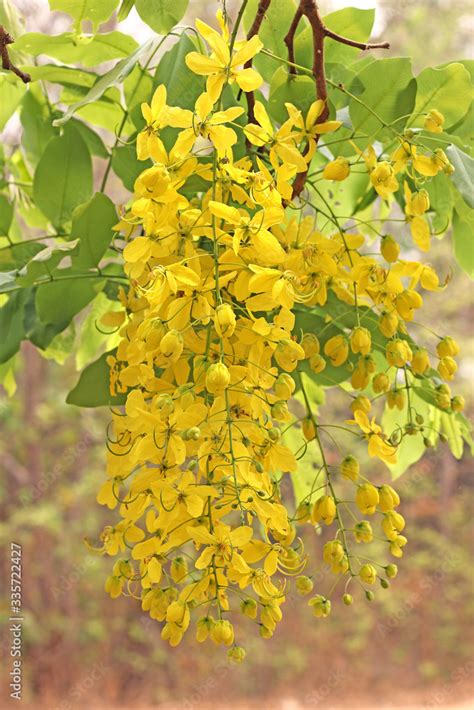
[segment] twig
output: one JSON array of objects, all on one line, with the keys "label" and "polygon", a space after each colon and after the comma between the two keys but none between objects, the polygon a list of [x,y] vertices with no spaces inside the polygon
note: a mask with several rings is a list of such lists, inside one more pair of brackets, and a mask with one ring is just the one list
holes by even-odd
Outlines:
[{"label": "twig", "polygon": [[301,6],[298,6],[298,8],[292,22],[289,30],[287,34],[284,39],[284,42],[287,47],[288,53],[288,59],[290,63],[289,73],[296,75],[296,67],[294,66],[295,60],[294,44],[295,34],[299,23],[302,17],[302,13]]},{"label": "twig", "polygon": [[28,83],[32,80],[30,75],[22,71],[13,64],[10,59],[8,49],[8,45],[13,44],[15,39],[6,31],[4,27],[0,25],[0,52],[2,60],[2,65],[3,69],[10,71],[17,75],[24,83]]},{"label": "twig", "polygon": [[355,41],[337,34],[326,27],[324,27],[324,31],[326,36],[331,38],[343,44],[360,49],[364,51],[372,49],[390,49],[390,43],[386,41],[378,43],[363,43]]},{"label": "twig", "polygon": [[[249,40],[258,33],[266,12],[270,5],[271,0],[259,0],[259,3],[254,21],[247,35],[247,39]],[[248,108],[248,119],[249,123],[255,123],[254,109],[255,103],[255,99],[254,92],[246,92]],[[245,63],[244,68],[251,68],[254,60],[250,59]]]}]

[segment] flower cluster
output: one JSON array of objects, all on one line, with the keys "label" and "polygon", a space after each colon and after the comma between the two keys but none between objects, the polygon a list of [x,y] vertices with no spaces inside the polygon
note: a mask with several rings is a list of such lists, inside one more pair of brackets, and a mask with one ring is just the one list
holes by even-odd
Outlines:
[{"label": "flower cluster", "polygon": [[[324,104],[315,100],[306,116],[289,103],[285,123],[275,126],[261,101],[255,103],[255,123],[239,122],[245,109],[225,103],[223,89],[234,81],[243,92],[252,91],[263,83],[256,70],[240,68],[263,47],[258,37],[233,43],[221,16],[219,32],[198,21],[198,30],[209,47],[209,54],[191,52],[185,60],[192,71],[208,78],[193,111],[167,105],[166,87],[158,86],[150,103],[141,107],[146,124],[136,141],[138,158],[154,162],[136,179],[134,200],[117,227],[127,241],[123,254],[131,289],[122,293],[123,312],[107,315],[104,322],[120,326],[121,343],[109,360],[112,394],[126,393],[126,406],[114,410],[108,445],[108,478],[97,495],[100,503],[119,510],[121,521],[103,529],[101,552],[119,556],[105,585],[112,598],[126,593],[140,600],[143,609],[162,624],[162,637],[176,646],[193,622],[197,641],[211,640],[229,646],[228,657],[241,662],[246,652],[234,643],[234,612],[249,618],[265,639],[273,635],[294,575],[297,594],[311,594],[313,579],[302,574],[308,560],[297,528],[338,525],[335,537],[324,544],[321,558],[337,579],[345,577],[344,604],[353,603],[347,585],[359,582],[371,600],[370,586],[380,579],[383,587],[398,573],[395,564],[376,565],[350,550],[349,538],[364,545],[375,538],[369,517],[377,516],[389,554],[400,558],[406,542],[398,495],[390,485],[375,486],[361,474],[358,460],[350,454],[334,467],[326,460],[322,440],[324,429],[300,375],[345,370],[352,415],[347,427],[367,442],[369,455],[389,464],[396,462],[399,434],[387,437],[371,411],[370,391],[393,407],[404,408],[413,380],[431,369],[427,350],[415,346],[405,327],[423,303],[418,289],[439,290],[439,278],[430,266],[400,259],[397,241],[387,234],[380,240],[380,254],[366,248],[366,238],[355,230],[344,230],[335,219],[331,233],[319,231],[317,215],[303,201],[292,203],[292,181],[306,171],[317,150],[319,135],[337,131],[339,121],[318,122]],[[356,157],[378,194],[385,199],[398,189],[400,175],[410,170],[429,177],[449,165],[444,155],[421,156],[406,138],[389,160],[379,160],[373,148]],[[294,506],[281,494],[284,477],[298,477],[298,458],[285,433],[301,422],[304,450],[313,442],[320,465],[311,492]],[[413,194],[405,181],[406,219],[420,248],[429,247],[428,198],[423,189]],[[353,327],[330,319],[320,330],[302,332],[297,314],[323,308],[333,298],[356,319]],[[446,337],[438,342],[439,376],[450,381],[455,371],[456,342]],[[339,157],[325,165],[321,180],[344,180],[351,174],[351,162]],[[340,484],[353,486],[354,521],[347,525],[342,515],[349,504],[336,493]],[[329,615],[331,600],[318,591],[308,602],[317,618]],[[297,390],[303,395],[307,411],[301,421],[293,414],[291,399]],[[234,147],[247,141],[248,157],[234,159]],[[459,406],[441,384],[437,396],[446,398],[447,407]],[[431,112],[428,122],[439,125],[439,114]],[[422,423],[413,419],[412,428],[423,431]]]}]

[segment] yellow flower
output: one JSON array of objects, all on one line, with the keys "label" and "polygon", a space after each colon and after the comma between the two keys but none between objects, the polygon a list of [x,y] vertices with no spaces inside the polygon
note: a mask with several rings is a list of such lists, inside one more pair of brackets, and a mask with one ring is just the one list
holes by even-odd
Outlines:
[{"label": "yellow flower", "polygon": [[196,28],[208,44],[212,51],[211,55],[207,56],[195,51],[188,53],[185,58],[186,64],[190,70],[199,75],[207,76],[206,90],[213,102],[217,101],[225,85],[236,82],[240,89],[245,92],[253,91],[260,87],[263,82],[262,77],[252,68],[239,68],[256,55],[264,46],[256,34],[249,40],[240,41],[235,43],[235,51],[231,52],[229,46],[227,29],[223,23],[221,10],[218,18],[221,25],[222,35],[201,20],[196,20]]},{"label": "yellow flower", "polygon": [[449,356],[441,357],[437,368],[440,375],[443,379],[450,381],[454,379],[454,375],[457,371],[458,367],[457,364],[453,358]]},{"label": "yellow flower", "polygon": [[345,456],[340,465],[340,471],[343,476],[348,479],[354,481],[358,480],[360,468],[358,460],[352,455],[349,454]]},{"label": "yellow flower", "polygon": [[376,165],[370,174],[370,179],[378,195],[387,200],[389,196],[398,190],[399,184],[396,178],[393,166],[388,161],[382,161]]},{"label": "yellow flower", "polygon": [[364,583],[369,584],[375,584],[377,577],[377,572],[374,566],[370,564],[364,564],[359,571],[359,576]]},{"label": "yellow flower", "polygon": [[327,525],[331,525],[334,520],[337,511],[334,499],[330,496],[325,495],[321,497],[315,502],[311,518],[312,522],[315,523],[322,521]]},{"label": "yellow flower", "polygon": [[439,341],[436,348],[438,356],[441,358],[447,356],[454,357],[458,355],[460,351],[459,345],[454,338],[447,336]]},{"label": "yellow flower", "polygon": [[443,130],[443,126],[445,121],[444,117],[442,113],[435,109],[431,109],[427,114],[424,122],[424,126],[425,130],[435,133],[441,133]]},{"label": "yellow flower", "polygon": [[354,419],[364,433],[368,441],[368,450],[369,456],[378,458],[383,461],[390,464],[395,464],[397,460],[397,451],[396,447],[387,444],[381,435],[382,431],[381,427],[375,423],[375,418],[370,423],[366,413],[359,410],[354,413]]},{"label": "yellow flower", "polygon": [[371,336],[369,331],[365,328],[359,326],[354,329],[350,337],[351,350],[355,354],[359,353],[363,355],[370,353],[371,347]]},{"label": "yellow flower", "polygon": [[349,175],[351,170],[350,163],[347,159],[342,157],[339,157],[334,160],[327,163],[324,168],[323,173],[323,178],[329,180],[342,181],[346,179]]},{"label": "yellow flower", "polygon": [[332,336],[325,344],[324,349],[324,354],[330,359],[331,363],[334,367],[339,367],[347,360],[349,352],[349,346],[347,338],[343,335]]},{"label": "yellow flower", "polygon": [[297,148],[295,144],[296,133],[291,130],[294,124],[295,116],[290,116],[290,118],[282,124],[280,128],[275,130],[269,117],[263,105],[260,101],[256,101],[254,109],[255,118],[257,123],[252,123],[247,125],[244,130],[246,137],[252,144],[260,147],[268,144],[270,151],[270,159],[274,168],[279,167],[279,161],[295,166],[298,172],[306,171],[307,167],[307,163]]},{"label": "yellow flower", "polygon": [[[318,140],[320,134],[326,134],[334,131],[342,125],[341,121],[334,120],[330,121],[318,122],[318,120],[325,108],[325,103],[321,98],[312,103],[309,108],[305,120],[301,113],[292,103],[285,103],[290,118],[294,118],[294,124],[301,132],[301,137],[304,137],[308,143],[308,149],[304,157],[308,163],[314,154]],[[339,180],[344,178],[335,178]]]},{"label": "yellow flower", "polygon": [[379,503],[379,493],[376,487],[369,483],[364,483],[358,487],[356,495],[356,503],[359,509],[363,514],[370,515],[374,514],[377,506]]},{"label": "yellow flower", "polygon": [[156,162],[166,163],[167,154],[162,141],[159,137],[160,130],[168,125],[167,119],[168,108],[166,104],[167,96],[166,86],[160,85],[156,88],[151,101],[151,106],[147,103],[142,103],[141,108],[143,116],[146,122],[146,127],[137,135],[137,156],[139,160],[145,160],[150,157]]},{"label": "yellow flower", "polygon": [[226,150],[237,142],[237,135],[233,129],[222,124],[233,121],[243,113],[243,109],[239,107],[232,107],[222,111],[213,111],[214,102],[208,93],[203,93],[196,101],[194,113],[190,110],[174,107],[169,109],[168,121],[170,126],[183,129],[180,133],[174,147],[174,151],[177,156],[187,155],[193,147],[199,135],[211,141],[217,150]]},{"label": "yellow flower", "polygon": [[400,252],[400,248],[398,244],[393,237],[389,235],[385,235],[382,239],[381,244],[381,252],[383,257],[388,263],[392,263],[396,262],[399,256]]},{"label": "yellow flower", "polygon": [[313,615],[318,618],[323,618],[327,617],[330,613],[331,609],[331,602],[322,595],[317,595],[308,602],[308,605],[312,607],[313,611]]}]

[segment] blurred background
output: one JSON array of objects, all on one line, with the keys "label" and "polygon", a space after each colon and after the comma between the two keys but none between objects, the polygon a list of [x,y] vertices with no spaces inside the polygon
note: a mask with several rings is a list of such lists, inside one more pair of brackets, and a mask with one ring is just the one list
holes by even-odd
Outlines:
[{"label": "blurred background", "polygon": [[[474,707],[472,690],[474,613],[472,562],[472,459],[455,460],[446,446],[429,453],[397,482],[409,533],[409,546],[391,591],[377,593],[377,601],[346,607],[336,602],[332,616],[324,621],[313,619],[304,600],[290,596],[284,607],[284,620],[272,640],[246,642],[248,660],[239,667],[230,666],[220,648],[197,648],[192,638],[174,650],[161,640],[159,627],[130,598],[111,601],[102,588],[112,560],[89,555],[82,538],[95,538],[109,516],[94,500],[104,475],[106,411],[77,409],[64,403],[65,395],[77,379],[74,357],[46,360],[31,347],[23,347],[14,380],[9,381],[10,396],[0,393],[1,524],[0,539],[4,551],[12,540],[23,546],[24,671],[23,704],[58,710],[113,707],[212,708],[241,710],[254,707],[296,710],[301,707],[348,708]],[[378,9],[375,35],[391,41],[394,55],[412,55],[416,69],[472,55],[472,8],[468,2],[443,0],[400,0],[396,2],[321,0],[323,13],[349,5]],[[430,257],[441,274],[453,273],[448,291],[427,296],[423,320],[457,339],[463,350],[455,391],[465,396],[472,410],[473,349],[470,334],[473,318],[471,282],[455,266],[449,235],[437,242]],[[50,12],[44,0],[15,0],[27,23],[27,30],[55,33],[65,31],[65,16]],[[141,41],[151,33],[134,12],[119,28]],[[211,18],[217,3],[191,0],[189,17]],[[324,539],[313,537],[307,540],[309,554],[319,555]],[[17,129],[13,120],[2,136],[11,141]],[[7,707],[8,687],[2,687],[0,707]],[[8,653],[8,633],[2,634],[2,654]],[[6,581],[8,569],[4,559],[0,577]],[[4,596],[1,609],[3,616],[9,615]],[[331,397],[332,416],[339,404]],[[230,13],[236,3],[227,3]]]}]

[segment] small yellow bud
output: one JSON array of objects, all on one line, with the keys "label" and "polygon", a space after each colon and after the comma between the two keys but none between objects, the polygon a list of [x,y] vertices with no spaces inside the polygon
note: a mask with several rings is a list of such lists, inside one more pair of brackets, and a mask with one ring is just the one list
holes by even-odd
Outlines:
[{"label": "small yellow bud", "polygon": [[230,373],[225,363],[219,362],[210,365],[206,373],[206,389],[213,394],[225,390],[228,386],[230,382]]},{"label": "small yellow bud", "polygon": [[274,390],[277,397],[284,400],[288,400],[296,389],[296,385],[294,380],[290,375],[286,373],[282,373],[276,380],[274,386]]},{"label": "small yellow bud", "polygon": [[329,180],[341,181],[345,179],[349,176],[351,169],[349,161],[345,158],[339,157],[334,160],[326,164],[323,171],[323,178]]},{"label": "small yellow bud", "polygon": [[327,617],[330,613],[331,609],[331,602],[323,596],[318,594],[309,601],[308,605],[312,607],[313,611],[313,615],[318,618],[323,618]]},{"label": "small yellow bud", "polygon": [[305,333],[302,340],[301,344],[304,350],[306,358],[310,358],[312,355],[319,354],[320,350],[320,344],[317,336],[311,333]]},{"label": "small yellow bud", "polygon": [[396,408],[395,407],[401,411],[404,409],[406,401],[406,396],[404,391],[399,389],[395,389],[390,391],[387,396],[387,404],[390,409]]},{"label": "small yellow bud", "polygon": [[355,525],[354,530],[354,539],[358,542],[370,543],[373,539],[373,532],[372,527],[369,521],[360,521]]},{"label": "small yellow bud", "polygon": [[450,381],[454,379],[454,375],[458,368],[456,361],[450,356],[445,356],[440,359],[437,369],[441,377],[446,380]]},{"label": "small yellow bud", "polygon": [[417,216],[421,216],[429,209],[430,205],[430,201],[428,192],[424,189],[421,189],[411,197],[411,206],[413,214]]},{"label": "small yellow bud", "polygon": [[378,394],[381,393],[386,393],[390,388],[390,380],[388,376],[384,373],[379,373],[373,377],[372,382],[372,386],[374,393]]},{"label": "small yellow bud", "polygon": [[181,355],[184,345],[184,340],[182,335],[177,329],[172,329],[165,334],[161,340],[160,345],[160,349],[164,357],[173,362],[177,361]]},{"label": "small yellow bud", "polygon": [[240,607],[241,613],[249,618],[254,619],[257,617],[257,612],[258,608],[257,603],[254,599],[249,597],[241,601]]},{"label": "small yellow bud", "polygon": [[178,583],[184,581],[188,573],[188,567],[187,562],[185,558],[180,556],[176,556],[172,561],[170,567],[170,574],[174,582]]},{"label": "small yellow bud", "polygon": [[204,642],[208,638],[213,627],[215,623],[214,619],[211,617],[203,617],[197,621],[196,628],[196,640],[199,642]]},{"label": "small yellow bud", "polygon": [[228,338],[234,333],[236,325],[236,318],[232,308],[229,304],[221,304],[215,309],[214,324],[216,331],[219,336]]},{"label": "small yellow bud", "polygon": [[352,401],[351,405],[351,409],[354,414],[357,411],[361,411],[367,414],[371,411],[371,403],[369,399],[364,395],[359,395]]},{"label": "small yellow bud", "polygon": [[348,606],[353,604],[353,598],[351,594],[345,593],[342,598],[344,604]]},{"label": "small yellow bud", "polygon": [[239,646],[234,646],[228,650],[227,655],[230,660],[237,664],[241,663],[244,659],[246,654],[245,649]]},{"label": "small yellow bud", "polygon": [[232,624],[228,620],[218,619],[214,624],[210,631],[210,635],[212,640],[217,644],[222,644],[230,646],[234,640],[234,632]]},{"label": "small yellow bud", "polygon": [[397,565],[393,564],[389,564],[385,567],[385,571],[388,578],[392,579],[396,577],[398,573],[398,569]]},{"label": "small yellow bud", "polygon": [[436,349],[437,353],[440,358],[449,356],[454,357],[458,355],[460,351],[460,348],[456,340],[449,336],[446,336],[438,342]]},{"label": "small yellow bud", "polygon": [[309,364],[311,369],[314,373],[318,374],[324,370],[326,366],[326,362],[323,357],[319,354],[315,354],[310,357]]},{"label": "small yellow bud", "polygon": [[312,417],[305,417],[302,422],[302,428],[304,436],[307,441],[312,441],[316,436],[316,428],[313,421]]},{"label": "small yellow bud", "polygon": [[384,513],[390,510],[392,510],[400,504],[400,498],[397,492],[388,484],[383,484],[379,489],[379,498],[380,496],[379,509]]},{"label": "small yellow bud", "polygon": [[302,524],[309,521],[311,517],[311,504],[307,501],[302,501],[298,506],[295,513],[295,522],[298,524]]},{"label": "small yellow bud", "polygon": [[465,406],[465,401],[463,396],[461,395],[455,395],[451,400],[451,408],[456,412],[461,412],[464,410]]},{"label": "small yellow bud", "polygon": [[364,564],[359,571],[359,576],[364,583],[369,584],[375,584],[377,577],[377,572],[374,566],[370,564]]},{"label": "small yellow bud", "polygon": [[381,253],[383,257],[388,263],[392,263],[396,262],[399,257],[400,252],[400,248],[398,244],[395,240],[391,235],[385,235],[381,241]]},{"label": "small yellow bud", "polygon": [[411,365],[412,371],[416,374],[422,375],[429,369],[430,365],[429,356],[427,350],[424,348],[418,348],[413,354]]},{"label": "small yellow bud", "polygon": [[367,328],[361,327],[356,327],[353,331],[350,337],[351,350],[355,354],[359,353],[363,355],[369,355],[371,348],[371,335]]},{"label": "small yellow bud", "polygon": [[363,514],[370,515],[374,514],[377,506],[379,503],[379,494],[376,487],[369,483],[364,483],[358,487],[356,495],[356,503],[359,509]]},{"label": "small yellow bud", "polygon": [[296,578],[296,588],[299,595],[304,596],[308,594],[312,591],[314,585],[312,581],[309,577],[303,575]]},{"label": "small yellow bud", "polygon": [[343,335],[332,336],[325,344],[324,349],[324,354],[330,359],[333,366],[338,367],[342,365],[347,360],[349,352],[349,348],[347,338]]},{"label": "small yellow bud", "polygon": [[328,564],[332,564],[341,561],[344,557],[344,548],[341,541],[337,540],[327,542],[324,546],[323,555],[323,560]]},{"label": "small yellow bud", "polygon": [[354,481],[358,480],[360,468],[358,460],[353,456],[349,454],[342,461],[340,465],[340,471],[343,476],[348,479]]},{"label": "small yellow bud", "polygon": [[435,133],[441,133],[443,130],[444,121],[445,121],[443,114],[436,109],[431,109],[427,114],[424,123],[424,127],[427,131]]},{"label": "small yellow bud", "polygon": [[312,515],[312,522],[316,523],[321,521],[328,525],[332,524],[336,515],[336,505],[334,499],[330,496],[325,495],[319,498],[314,505]]},{"label": "small yellow bud", "polygon": [[411,350],[408,344],[405,340],[395,339],[389,342],[386,347],[386,358],[390,365],[401,369],[411,358],[412,356]]},{"label": "small yellow bud", "polygon": [[390,338],[394,336],[397,331],[399,323],[399,320],[395,312],[387,313],[389,312],[384,312],[379,319],[378,326],[380,331],[386,338]]}]

